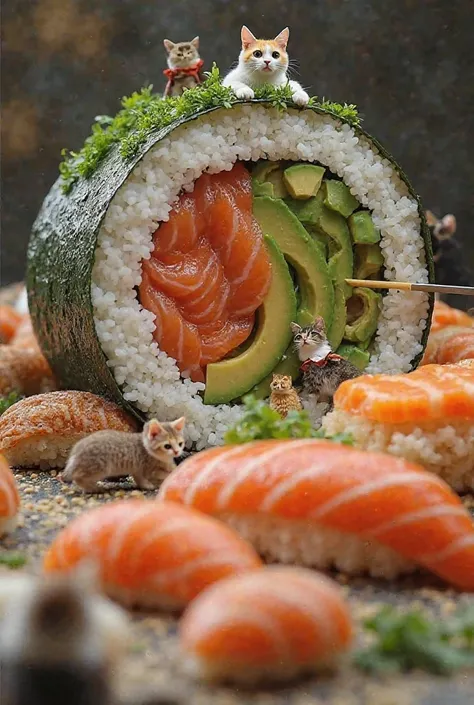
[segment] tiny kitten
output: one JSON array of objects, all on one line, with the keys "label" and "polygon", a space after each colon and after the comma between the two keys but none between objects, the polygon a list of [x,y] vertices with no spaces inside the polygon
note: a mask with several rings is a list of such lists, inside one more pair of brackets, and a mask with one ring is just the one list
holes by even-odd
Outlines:
[{"label": "tiny kitten", "polygon": [[270,385],[271,393],[269,401],[270,408],[278,412],[282,418],[286,418],[287,414],[293,410],[300,411],[303,407],[297,392],[292,385],[292,377],[288,375],[273,374],[272,381]]},{"label": "tiny kitten", "polygon": [[161,482],[175,467],[174,459],[182,454],[184,447],[183,431],[186,419],[182,417],[176,421],[159,423],[155,418],[146,423],[141,433],[131,433],[107,430],[97,432],[80,440],[73,448],[61,477],[64,482],[73,482],[87,492],[100,492],[104,490],[97,482],[105,479],[122,475],[131,475],[140,490],[153,490],[160,486]]},{"label": "tiny kitten", "polygon": [[241,32],[242,49],[240,53],[237,67],[229,72],[223,81],[223,85],[231,87],[238,99],[248,100],[254,97],[254,89],[266,84],[277,86],[290,85],[294,102],[302,106],[307,105],[309,97],[300,84],[296,81],[288,79],[287,72],[289,64],[289,58],[286,50],[289,37],[289,29],[285,28],[274,40],[258,40],[247,27],[243,26]]},{"label": "tiny kitten", "polygon": [[202,83],[201,69],[204,62],[201,60],[199,52],[199,37],[197,36],[190,42],[184,42],[174,43],[166,38],[163,43],[168,55],[167,59],[168,69],[163,72],[168,78],[168,82],[163,95],[164,98],[171,96],[180,96],[184,90],[194,87]]},{"label": "tiny kitten", "polygon": [[361,375],[361,371],[350,362],[333,352],[327,338],[324,320],[319,316],[312,325],[304,328],[295,323],[290,324],[294,339],[294,346],[302,363],[303,381],[303,393],[314,395],[317,402],[328,402],[329,406],[328,411],[333,409],[333,395],[343,381],[357,377]]}]

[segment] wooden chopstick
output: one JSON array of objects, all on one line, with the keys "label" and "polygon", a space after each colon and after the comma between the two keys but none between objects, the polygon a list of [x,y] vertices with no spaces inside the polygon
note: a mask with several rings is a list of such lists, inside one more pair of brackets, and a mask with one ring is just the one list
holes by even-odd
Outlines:
[{"label": "wooden chopstick", "polygon": [[354,287],[362,287],[374,289],[392,289],[404,291],[418,291],[431,293],[448,294],[452,294],[474,296],[474,287],[453,286],[433,284],[423,284],[407,282],[382,281],[350,279],[344,279],[347,284]]}]

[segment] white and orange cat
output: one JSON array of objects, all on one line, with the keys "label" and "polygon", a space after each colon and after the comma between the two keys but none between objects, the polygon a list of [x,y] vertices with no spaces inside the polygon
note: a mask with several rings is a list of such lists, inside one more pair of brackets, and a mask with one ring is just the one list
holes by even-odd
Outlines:
[{"label": "white and orange cat", "polygon": [[265,40],[257,39],[246,26],[243,26],[241,32],[242,49],[239,56],[238,66],[229,72],[222,83],[226,86],[231,87],[238,98],[248,100],[254,98],[254,89],[266,84],[270,84],[277,87],[289,85],[291,89],[294,102],[302,106],[307,105],[309,96],[298,82],[288,78],[287,74],[289,63],[287,48],[290,30],[286,28],[272,40]]}]

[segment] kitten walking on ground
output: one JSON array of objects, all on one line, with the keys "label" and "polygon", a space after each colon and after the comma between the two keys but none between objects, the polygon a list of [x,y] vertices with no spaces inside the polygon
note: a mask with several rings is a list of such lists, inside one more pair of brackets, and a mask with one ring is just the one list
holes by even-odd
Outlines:
[{"label": "kitten walking on ground", "polygon": [[312,325],[304,328],[293,322],[291,328],[294,338],[294,346],[302,363],[301,368],[303,375],[303,394],[312,395],[316,402],[328,402],[330,412],[333,407],[333,396],[340,384],[344,381],[360,376],[362,372],[349,361],[334,353],[327,338],[324,320],[319,316]]},{"label": "kitten walking on ground", "polygon": [[289,59],[287,51],[287,45],[289,37],[289,29],[285,28],[274,40],[258,40],[247,27],[243,26],[241,31],[242,49],[239,56],[238,66],[229,72],[222,83],[226,86],[232,88],[237,98],[248,100],[254,98],[254,89],[267,84],[279,87],[289,84],[295,104],[303,106],[308,104],[309,96],[297,81],[289,80],[287,74],[289,63]]},{"label": "kitten walking on ground", "polygon": [[288,375],[274,374],[270,385],[271,393],[269,401],[270,408],[276,411],[285,419],[290,411],[301,411],[303,406],[297,392],[292,385],[292,377]]},{"label": "kitten walking on ground", "polygon": [[163,480],[175,467],[174,460],[182,454],[184,447],[183,431],[186,419],[182,417],[174,421],[161,423],[154,419],[147,422],[141,433],[131,433],[105,430],[94,433],[78,442],[72,450],[61,478],[65,482],[73,482],[86,492],[100,492],[104,489],[98,483],[103,480],[122,475],[131,475],[139,489],[146,490],[157,489]]},{"label": "kitten walking on ground", "polygon": [[174,43],[166,38],[163,43],[168,55],[167,59],[168,67],[163,73],[169,79],[163,95],[164,98],[169,97],[180,96],[184,90],[194,87],[202,83],[202,78],[201,71],[204,61],[200,58],[199,49],[199,37],[197,36],[190,42],[184,42]]}]

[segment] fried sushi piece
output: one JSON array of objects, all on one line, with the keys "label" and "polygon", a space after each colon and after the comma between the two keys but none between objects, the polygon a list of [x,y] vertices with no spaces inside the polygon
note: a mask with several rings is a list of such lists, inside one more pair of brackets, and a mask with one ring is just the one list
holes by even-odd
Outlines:
[{"label": "fried sushi piece", "polygon": [[118,406],[100,397],[87,392],[75,391],[59,391],[30,397],[21,400],[8,409],[0,418],[0,452],[4,454],[10,464],[17,468],[63,468],[70,451],[77,441],[89,434],[105,429],[133,432],[137,430],[136,422]]},{"label": "fried sushi piece", "polygon": [[282,441],[261,441],[209,450],[188,458],[164,482],[158,495],[162,500],[182,503],[218,517],[233,526],[269,560],[324,569],[333,566],[349,574],[367,573],[388,579],[416,570],[417,565],[423,566],[457,587],[467,591],[474,591],[474,522],[460,500],[442,479],[413,463],[384,454],[367,452],[327,441],[305,439]]},{"label": "fried sushi piece", "polygon": [[9,345],[0,345],[0,395],[6,395],[14,391],[26,396],[47,392],[56,389],[56,383],[49,365],[39,349],[22,349]]},{"label": "fried sushi piece", "polygon": [[0,536],[13,531],[16,527],[20,502],[19,494],[17,488],[15,479],[5,458],[0,454]]},{"label": "fried sushi piece", "polygon": [[260,568],[261,563],[254,549],[225,525],[198,512],[175,504],[144,500],[131,500],[110,503],[87,512],[72,521],[54,540],[44,559],[45,572],[68,572],[87,557],[96,563],[102,588],[111,597],[128,606],[158,608],[168,610],[182,609],[200,592],[209,585],[225,577]]},{"label": "fried sushi piece", "polygon": [[384,375],[366,376],[341,384],[334,397],[334,411],[326,416],[323,422],[324,429],[330,434],[343,431],[352,435],[357,446],[367,450],[382,451],[414,461],[440,476],[457,491],[474,489],[474,368],[456,365],[425,365],[406,375]]},{"label": "fried sushi piece", "polygon": [[186,610],[180,625],[181,647],[191,671],[202,678],[212,680],[230,680],[238,683],[253,684],[263,681],[287,681],[303,673],[311,673],[336,666],[338,658],[349,648],[352,640],[352,622],[349,609],[337,584],[324,576],[310,570],[287,567],[270,567],[259,571],[223,580],[204,591]]}]

